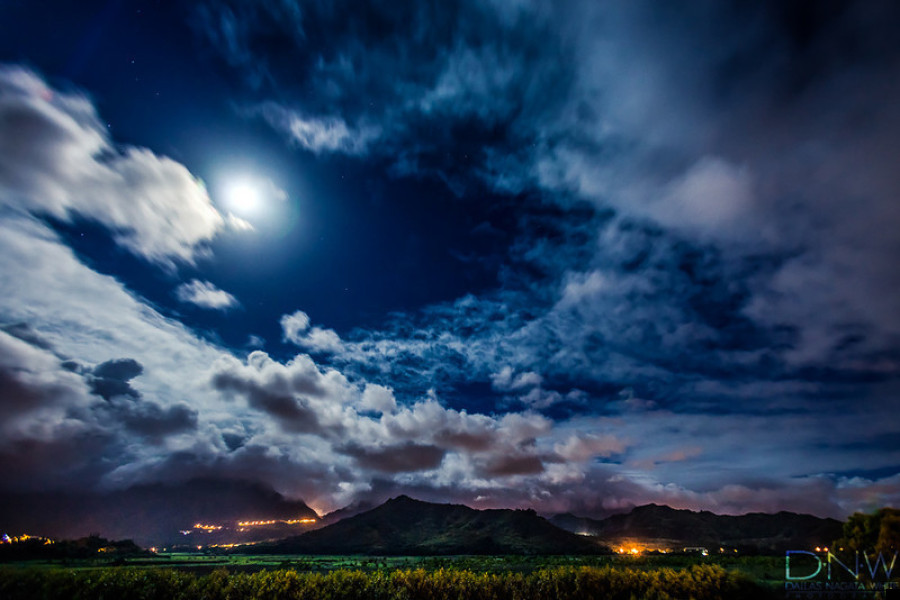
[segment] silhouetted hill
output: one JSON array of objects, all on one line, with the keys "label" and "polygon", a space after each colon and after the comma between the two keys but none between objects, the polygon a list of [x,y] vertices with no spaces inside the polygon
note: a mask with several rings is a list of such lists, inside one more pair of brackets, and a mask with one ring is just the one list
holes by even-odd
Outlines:
[{"label": "silhouetted hill", "polygon": [[[197,523],[217,525],[235,529],[238,520],[254,520],[319,518],[304,502],[287,500],[272,489],[257,483],[230,480],[198,479],[183,483],[143,485],[105,493],[80,493],[0,494],[0,532],[21,533],[68,539],[98,534],[111,539],[131,539],[143,546],[183,543],[206,545],[225,535],[219,530],[210,531],[196,530],[186,536],[180,534],[179,530],[189,530]],[[293,530],[283,530],[267,538],[288,536]],[[240,540],[250,541],[246,535]]]},{"label": "silhouetted hill", "polygon": [[476,510],[465,506],[429,503],[402,496],[392,499],[374,509],[342,520],[334,524],[269,546],[266,551],[278,553],[430,555],[465,554],[543,554],[600,553],[609,551],[595,541],[560,529],[530,510]]},{"label": "silhouetted hill", "polygon": [[783,511],[776,514],[754,513],[738,516],[725,516],[706,511],[696,512],[652,504],[634,508],[630,513],[614,515],[602,520],[595,520],[576,517],[570,514],[557,515],[550,521],[564,529],[598,536],[613,547],[625,540],[654,540],[676,546],[704,546],[717,548],[723,546],[751,551],[778,551],[828,545],[840,536],[843,524],[836,520]]}]

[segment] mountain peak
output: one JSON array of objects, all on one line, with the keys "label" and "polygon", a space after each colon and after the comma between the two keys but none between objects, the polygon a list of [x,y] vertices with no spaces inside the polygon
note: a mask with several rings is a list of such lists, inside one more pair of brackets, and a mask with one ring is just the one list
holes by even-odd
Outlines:
[{"label": "mountain peak", "polygon": [[607,549],[596,542],[560,529],[530,511],[503,509],[479,511],[462,505],[430,503],[402,495],[391,499],[380,506],[325,527],[279,543],[272,549],[281,552],[340,554],[352,553],[405,554],[559,554],[574,552],[589,553],[603,552]]},{"label": "mountain peak", "polygon": [[392,503],[396,504],[405,503],[424,503],[426,502],[416,499],[412,498],[407,495],[403,494],[398,496],[390,498],[386,503]]}]

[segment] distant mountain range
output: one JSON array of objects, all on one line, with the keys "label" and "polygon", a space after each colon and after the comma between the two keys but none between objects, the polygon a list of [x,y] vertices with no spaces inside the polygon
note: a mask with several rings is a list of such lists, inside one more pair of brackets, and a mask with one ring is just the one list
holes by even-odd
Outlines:
[{"label": "distant mountain range", "polygon": [[707,547],[714,549],[725,547],[741,551],[778,552],[788,549],[806,549],[817,546],[827,546],[842,535],[842,523],[836,520],[783,511],[775,514],[754,513],[738,516],[725,516],[706,511],[697,512],[650,504],[635,508],[627,514],[617,514],[601,520],[582,518],[569,514],[552,516],[550,522],[568,531],[597,536],[613,547],[636,545],[635,541],[640,540],[640,545],[660,548]]},{"label": "distant mountain range", "polygon": [[392,499],[373,509],[341,520],[326,527],[272,544],[253,547],[252,552],[315,554],[447,555],[452,554],[594,554],[610,551],[596,540],[574,534],[555,526],[531,510],[476,510],[462,505],[434,504],[401,496]]},{"label": "distant mountain range", "polygon": [[805,549],[828,545],[842,536],[842,523],[836,520],[787,512],[725,516],[653,505],[635,507],[631,512],[594,520],[563,513],[546,519],[529,510],[476,510],[465,506],[424,502],[401,496],[378,506],[356,503],[321,518],[302,501],[289,501],[267,486],[242,481],[199,479],[184,483],[143,485],[120,491],[97,493],[15,494],[0,492],[0,534],[31,534],[69,540],[95,534],[111,539],[132,539],[142,546],[203,546],[265,542],[245,549],[250,552],[329,554],[556,554],[599,553],[622,549],[676,549],[701,546],[717,552],[720,547],[741,552],[779,552],[786,549]]},{"label": "distant mountain range", "polygon": [[[303,502],[288,500],[270,488],[260,484],[234,480],[197,479],[185,483],[142,485],[122,490],[103,493],[0,493],[0,533],[41,535],[61,539],[74,539],[96,534],[111,539],[132,539],[143,547],[177,544],[204,545],[226,541],[246,542],[284,537],[308,528],[308,524],[289,525],[285,521],[298,521],[302,519],[318,519],[318,515]],[[262,522],[267,524],[238,527],[240,521]],[[197,524],[206,525],[207,529],[193,527]]]}]

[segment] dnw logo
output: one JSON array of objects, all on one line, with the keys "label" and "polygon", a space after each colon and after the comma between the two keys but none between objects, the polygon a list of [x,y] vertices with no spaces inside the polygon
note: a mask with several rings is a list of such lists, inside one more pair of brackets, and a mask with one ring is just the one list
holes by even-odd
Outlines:
[{"label": "dnw logo", "polygon": [[900,583],[891,580],[898,553],[894,552],[889,561],[882,553],[873,554],[871,558],[868,553],[856,551],[854,561],[839,558],[831,552],[826,551],[824,557],[814,552],[802,550],[792,550],[785,553],[785,590],[788,598],[830,598],[835,597],[874,598],[876,594],[883,594],[895,590],[900,590]]}]

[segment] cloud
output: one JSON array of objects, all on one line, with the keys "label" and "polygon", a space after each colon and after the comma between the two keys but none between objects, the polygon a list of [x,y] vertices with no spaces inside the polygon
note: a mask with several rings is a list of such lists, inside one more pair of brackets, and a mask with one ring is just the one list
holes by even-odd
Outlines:
[{"label": "cloud", "polygon": [[157,403],[146,402],[119,402],[116,408],[118,413],[117,417],[125,427],[131,431],[144,436],[158,439],[171,434],[189,432],[196,430],[198,423],[198,412],[185,404],[175,404],[162,409]]},{"label": "cloud", "polygon": [[0,475],[6,488],[19,489],[92,485],[105,475],[112,460],[133,460],[131,433],[152,438],[156,444],[162,444],[166,436],[196,428],[197,413],[182,403],[162,409],[158,404],[141,400],[139,394],[126,383],[141,372],[140,365],[131,359],[109,361],[80,373],[46,349],[0,333],[0,377],[7,392],[0,410],[4,417],[3,441],[0,445]]},{"label": "cloud", "polygon": [[284,132],[290,141],[316,154],[337,152],[352,155],[364,154],[378,138],[380,133],[378,126],[370,125],[351,128],[340,118],[331,116],[316,118],[305,118],[296,112],[273,103],[266,103],[249,112],[258,114],[274,128]]},{"label": "cloud", "polygon": [[182,302],[194,304],[199,307],[223,311],[238,306],[239,303],[233,295],[218,288],[210,282],[194,279],[189,282],[183,284],[178,287],[175,292],[178,299]]},{"label": "cloud", "polygon": [[313,352],[328,353],[339,352],[342,348],[341,338],[331,329],[324,329],[317,327],[310,327],[310,321],[308,315],[302,311],[296,311],[295,313],[283,315],[280,321],[283,332],[283,339]]},{"label": "cloud", "polygon": [[310,322],[308,315],[302,311],[296,311],[295,313],[284,315],[280,318],[280,323],[283,331],[284,339],[293,343],[299,343],[295,341],[301,339],[301,334],[309,328]]},{"label": "cloud", "polygon": [[[118,484],[117,470],[128,464],[146,464],[189,444],[202,444],[218,436],[214,423],[229,424],[240,418],[239,412],[225,409],[202,375],[223,353],[179,324],[162,316],[115,281],[84,266],[48,227],[30,218],[7,217],[0,221],[0,283],[7,291],[0,306],[0,323],[28,324],[27,331],[20,325],[6,326],[27,340],[1,334],[18,343],[18,365],[10,373],[23,398],[45,398],[27,402],[41,411],[8,421],[2,463],[12,471],[2,478],[5,486],[50,489],[60,487],[104,487]],[[134,435],[151,436],[152,444],[141,443]],[[192,430],[189,441],[178,436]]]},{"label": "cloud", "polygon": [[[85,407],[90,404],[88,387],[78,375],[63,368],[59,359],[48,350],[14,337],[5,332],[0,332],[0,377],[3,381],[6,392],[0,408],[4,416],[4,429],[8,437],[15,428],[15,417],[43,412],[49,410],[54,412],[68,405]],[[64,414],[57,414],[52,420],[64,419]]]},{"label": "cloud", "polygon": [[248,221],[237,216],[230,212],[229,212],[226,218],[228,226],[235,231],[251,231],[255,230],[254,226]]},{"label": "cloud", "polygon": [[215,366],[211,385],[217,390],[246,398],[250,407],[264,412],[272,417],[286,430],[310,433],[338,432],[342,430],[342,412],[339,405],[353,392],[351,386],[339,372],[330,370],[323,373],[308,356],[299,355],[287,364],[278,363],[261,351],[254,351],[248,356],[247,363],[243,364],[231,357],[221,359]]},{"label": "cloud", "polygon": [[373,448],[349,445],[340,451],[353,457],[362,468],[389,473],[398,473],[419,471],[435,469],[440,465],[446,451],[433,445],[425,445],[408,442],[400,445],[381,448],[377,447]]},{"label": "cloud", "polygon": [[394,412],[397,408],[397,402],[391,389],[377,384],[366,384],[360,400],[360,408],[363,410],[370,410],[385,413],[389,413]]},{"label": "cloud", "polygon": [[555,452],[561,457],[567,460],[578,461],[584,461],[599,457],[606,457],[623,453],[628,444],[623,440],[613,435],[596,435],[591,434],[583,436],[572,435],[564,442],[554,447]]},{"label": "cloud", "polygon": [[61,92],[51,88],[35,73],[17,66],[1,66],[0,71],[0,204],[9,209],[68,220],[77,215],[96,221],[111,229],[117,242],[137,255],[157,263],[169,265],[174,261],[191,263],[223,226],[224,220],[214,207],[203,186],[181,164],[143,148],[115,145],[110,139],[89,99],[82,94]]},{"label": "cloud", "polygon": [[540,386],[543,380],[539,374],[534,372],[527,372],[514,375],[512,368],[507,366],[500,371],[491,376],[491,381],[494,388],[500,391],[509,391],[520,390],[524,388],[531,388]]},{"label": "cloud", "polygon": [[116,396],[126,396],[139,399],[140,395],[128,382],[143,373],[143,366],[133,359],[118,359],[105,362],[88,371],[87,377],[92,393],[99,395],[106,400],[110,400]]}]

